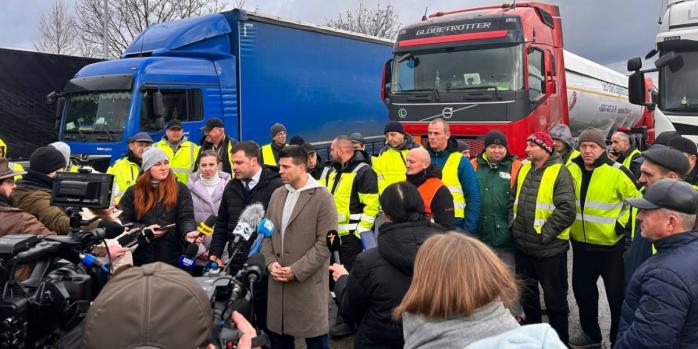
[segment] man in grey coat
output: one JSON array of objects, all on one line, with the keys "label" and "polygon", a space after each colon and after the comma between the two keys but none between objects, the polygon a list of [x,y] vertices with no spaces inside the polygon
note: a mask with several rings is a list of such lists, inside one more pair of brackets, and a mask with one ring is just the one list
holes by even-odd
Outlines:
[{"label": "man in grey coat", "polygon": [[337,212],[332,195],[305,170],[308,156],[305,149],[299,146],[288,146],[279,151],[279,173],[285,185],[275,190],[268,205],[267,217],[274,225],[272,236],[263,242],[262,250],[269,273],[267,323],[272,348],[294,348],[294,337],[305,338],[308,349],[329,348],[328,337],[329,326],[328,319],[329,260],[330,254],[326,244],[326,236],[329,231],[337,231]]}]

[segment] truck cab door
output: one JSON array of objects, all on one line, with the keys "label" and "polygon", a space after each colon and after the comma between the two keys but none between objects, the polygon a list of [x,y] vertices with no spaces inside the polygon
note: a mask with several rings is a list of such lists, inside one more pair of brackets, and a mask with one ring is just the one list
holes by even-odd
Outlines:
[{"label": "truck cab door", "polygon": [[550,117],[549,121],[549,125],[552,126],[563,120],[563,110],[562,112],[563,105],[560,101],[560,95],[557,88],[557,80],[558,80],[556,63],[554,55],[551,51],[546,49],[544,57],[544,78],[545,90],[544,92],[547,97]]}]

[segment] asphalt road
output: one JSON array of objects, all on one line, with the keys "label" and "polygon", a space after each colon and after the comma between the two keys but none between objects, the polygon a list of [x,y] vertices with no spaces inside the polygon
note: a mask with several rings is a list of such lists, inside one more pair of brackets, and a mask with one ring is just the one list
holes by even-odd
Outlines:
[{"label": "asphalt road", "polygon": [[[598,281],[599,295],[599,322],[604,337],[603,348],[610,348],[610,342],[608,337],[610,329],[610,313],[602,280],[600,277]],[[568,252],[568,282],[569,286],[568,303],[570,308],[569,321],[570,338],[573,338],[577,332],[582,330],[579,324],[578,308],[574,298],[571,285],[572,265],[572,251]],[[351,349],[353,346],[353,336],[335,340],[331,338],[330,347],[334,349]],[[336,313],[336,307],[332,301],[330,304],[330,324],[333,324]],[[301,339],[295,343],[297,349],[305,348],[305,344]]]}]

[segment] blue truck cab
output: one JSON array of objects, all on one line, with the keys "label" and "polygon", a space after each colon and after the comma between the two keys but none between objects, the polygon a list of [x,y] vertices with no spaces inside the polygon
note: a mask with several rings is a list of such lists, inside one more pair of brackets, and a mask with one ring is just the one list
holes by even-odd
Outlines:
[{"label": "blue truck cab", "polygon": [[137,36],[119,59],[90,64],[79,71],[58,95],[59,139],[69,144],[75,157],[101,171],[128,152],[126,139],[138,132],[147,131],[156,142],[164,135],[166,123],[172,119],[182,120],[187,137],[198,144],[202,138],[201,128],[211,117],[221,118],[225,124],[226,133],[236,139],[253,140],[261,145],[270,142],[269,128],[278,121],[286,126],[290,136],[298,135],[321,146],[338,134],[361,132],[366,136],[380,137],[387,118],[385,108],[379,97],[383,63],[391,57],[392,41],[333,29],[254,14],[235,9],[231,11],[153,25]]}]

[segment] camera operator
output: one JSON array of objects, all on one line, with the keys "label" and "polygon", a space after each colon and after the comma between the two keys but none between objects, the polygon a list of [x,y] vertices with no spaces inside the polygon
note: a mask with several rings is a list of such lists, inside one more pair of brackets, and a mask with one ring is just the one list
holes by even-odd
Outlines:
[{"label": "camera operator", "polygon": [[19,234],[56,235],[56,233],[48,229],[32,215],[25,212],[15,207],[10,204],[10,199],[16,186],[14,179],[15,176],[27,174],[25,171],[18,172],[9,168],[9,162],[4,158],[0,158],[0,236],[4,236],[10,234]]},{"label": "camera operator", "polygon": [[[113,278],[94,301],[85,318],[81,346],[88,349],[95,348],[101,349],[146,347],[169,348],[204,348],[211,349],[215,348],[210,342],[213,325],[213,315],[207,296],[199,284],[186,273],[163,263],[154,263],[138,267],[130,268]],[[254,329],[241,314],[234,312],[232,318],[241,336],[237,347],[241,349],[251,349],[252,339],[257,335]]]},{"label": "camera operator", "polygon": [[[158,148],[150,147],[143,154],[142,172],[137,179],[135,184],[127,189],[120,201],[122,212],[120,216],[122,223],[139,223],[150,227],[154,233],[154,239],[148,243],[140,243],[133,253],[133,261],[136,266],[159,261],[175,265],[179,256],[183,253],[185,243],[202,242],[204,238],[200,238],[195,225],[192,199],[189,189],[177,180],[169,166],[168,155]],[[173,223],[177,225],[171,229],[160,228]]]},{"label": "camera operator", "polygon": [[[37,148],[32,154],[29,163],[29,170],[18,183],[11,200],[13,206],[33,215],[48,229],[64,236],[70,232],[70,217],[62,208],[51,205],[51,200],[53,183],[56,172],[64,171],[66,164],[63,154],[58,150],[49,146]],[[109,220],[110,218],[105,210],[91,210],[102,219],[89,224],[81,228],[88,230],[99,227],[104,228],[111,233],[113,231],[123,231],[123,226]]]}]

